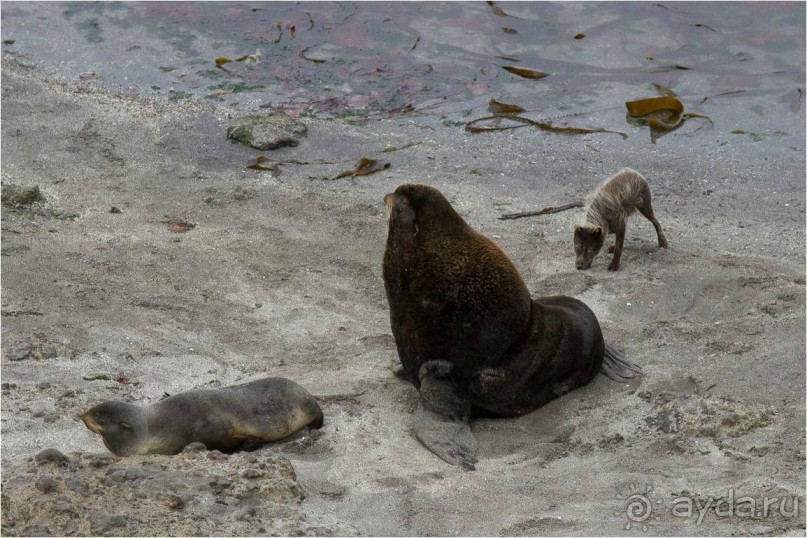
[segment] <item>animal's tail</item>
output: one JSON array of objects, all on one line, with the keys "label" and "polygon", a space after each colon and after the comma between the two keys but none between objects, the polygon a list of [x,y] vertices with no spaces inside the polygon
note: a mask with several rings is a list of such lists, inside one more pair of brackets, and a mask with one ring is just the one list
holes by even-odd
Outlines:
[{"label": "animal's tail", "polygon": [[620,382],[626,382],[633,377],[637,373],[642,373],[641,367],[631,362],[625,358],[624,354],[607,342],[605,342],[605,352],[603,361],[600,372],[611,379]]}]

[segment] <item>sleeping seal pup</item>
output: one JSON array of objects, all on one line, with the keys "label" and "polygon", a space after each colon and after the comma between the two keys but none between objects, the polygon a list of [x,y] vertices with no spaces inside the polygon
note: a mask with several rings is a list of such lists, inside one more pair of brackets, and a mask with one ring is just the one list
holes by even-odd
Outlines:
[{"label": "sleeping seal pup", "polygon": [[279,440],[289,436],[304,427],[320,428],[323,422],[323,414],[315,398],[297,383],[283,378],[266,378],[234,386],[212,389],[195,389],[172,396],[150,405],[142,406],[116,401],[104,402],[86,411],[79,417],[90,430],[102,436],[105,446],[117,456],[156,454],[177,454],[191,442],[201,442],[210,450],[233,452],[242,447]]}]

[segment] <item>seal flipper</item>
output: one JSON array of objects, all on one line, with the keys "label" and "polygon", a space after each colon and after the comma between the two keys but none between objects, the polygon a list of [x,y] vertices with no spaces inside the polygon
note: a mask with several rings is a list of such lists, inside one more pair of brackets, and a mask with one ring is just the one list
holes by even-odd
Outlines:
[{"label": "seal flipper", "polygon": [[420,368],[419,375],[421,384],[419,405],[414,418],[414,432],[417,439],[432,452],[445,461],[453,465],[459,465],[470,470],[475,469],[477,443],[471,431],[469,422],[471,410],[471,401],[460,393],[450,374],[453,367],[450,362],[437,360],[424,363]]},{"label": "seal flipper", "polygon": [[411,380],[407,373],[407,372],[399,358],[397,356],[392,360],[390,362],[389,367],[394,376],[403,381],[411,382]]},{"label": "seal flipper", "polygon": [[624,354],[605,341],[605,349],[603,361],[600,371],[610,379],[621,382],[625,382],[634,377],[635,373],[642,373],[641,367],[631,362],[625,358]]}]

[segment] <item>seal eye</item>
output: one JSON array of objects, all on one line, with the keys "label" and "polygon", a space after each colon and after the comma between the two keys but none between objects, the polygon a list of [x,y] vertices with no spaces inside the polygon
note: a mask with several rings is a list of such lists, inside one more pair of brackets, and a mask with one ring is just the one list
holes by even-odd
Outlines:
[{"label": "seal eye", "polygon": [[123,429],[128,430],[132,430],[132,426],[129,423],[125,422],[121,422],[120,425]]}]

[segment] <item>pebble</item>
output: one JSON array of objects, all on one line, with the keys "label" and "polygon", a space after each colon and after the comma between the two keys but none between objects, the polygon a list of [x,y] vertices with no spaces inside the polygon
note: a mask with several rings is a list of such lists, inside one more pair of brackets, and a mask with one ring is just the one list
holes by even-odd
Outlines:
[{"label": "pebble", "polygon": [[173,494],[161,494],[157,497],[164,501],[165,501],[168,507],[174,510],[179,510],[185,507],[185,502],[179,495]]},{"label": "pebble", "polygon": [[153,474],[146,470],[130,467],[128,468],[110,468],[107,472],[107,477],[104,483],[108,486],[121,482],[135,481],[149,477]]},{"label": "pebble", "polygon": [[202,452],[207,451],[207,447],[203,443],[199,442],[193,442],[184,447],[182,453],[189,453]]},{"label": "pebble", "polygon": [[93,521],[91,527],[91,534],[98,535],[121,534],[112,530],[118,528],[125,527],[127,520],[126,516],[120,515],[109,516],[105,515],[98,515]]},{"label": "pebble", "polygon": [[247,478],[252,478],[250,479],[259,478],[265,476],[265,473],[262,472],[256,469],[245,469],[241,474],[242,477]]},{"label": "pebble", "polygon": [[98,468],[103,467],[109,465],[115,461],[115,458],[110,455],[102,454],[86,454],[85,459],[90,467],[94,468]]},{"label": "pebble", "polygon": [[217,450],[211,450],[213,451],[209,451],[207,455],[208,459],[213,460],[221,460],[226,458],[226,455],[221,452]]},{"label": "pebble", "polygon": [[209,484],[215,493],[220,493],[232,484],[231,480],[225,477],[213,477],[213,479],[209,481]]},{"label": "pebble", "polygon": [[24,344],[20,344],[11,348],[7,353],[7,358],[11,361],[20,361],[25,359],[29,357],[31,352],[31,348],[30,344],[26,343]]},{"label": "pebble", "polygon": [[56,344],[52,343],[44,343],[41,348],[41,355],[43,359],[50,359],[58,357],[60,355],[59,348]]},{"label": "pebble", "polygon": [[43,465],[51,463],[64,467],[68,467],[69,459],[67,456],[58,450],[53,448],[49,448],[41,451],[35,455],[34,460],[38,465]]},{"label": "pebble", "polygon": [[72,478],[67,478],[65,481],[65,485],[72,491],[80,495],[85,496],[89,494],[89,485],[86,481],[78,479]]},{"label": "pebble", "polygon": [[35,485],[36,489],[46,494],[51,493],[58,490],[59,484],[57,480],[51,476],[41,476],[36,480]]}]

